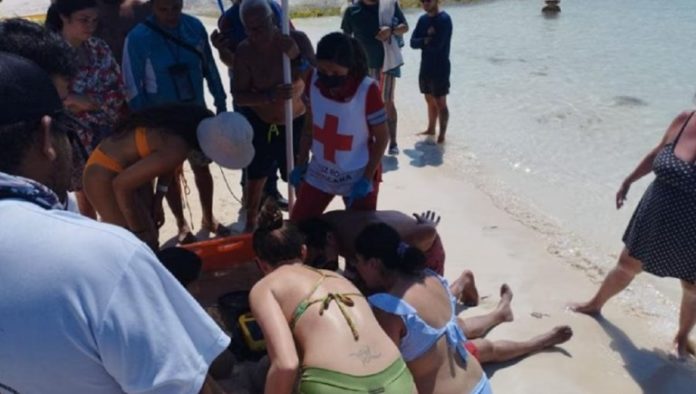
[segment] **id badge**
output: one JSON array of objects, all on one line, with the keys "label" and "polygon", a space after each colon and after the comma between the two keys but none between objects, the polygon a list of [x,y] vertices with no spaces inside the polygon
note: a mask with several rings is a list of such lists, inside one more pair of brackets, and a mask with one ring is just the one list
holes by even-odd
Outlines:
[{"label": "id badge", "polygon": [[189,67],[183,63],[178,63],[169,67],[168,70],[176,91],[177,97],[180,102],[189,102],[195,100],[195,95],[193,83],[189,71]]}]

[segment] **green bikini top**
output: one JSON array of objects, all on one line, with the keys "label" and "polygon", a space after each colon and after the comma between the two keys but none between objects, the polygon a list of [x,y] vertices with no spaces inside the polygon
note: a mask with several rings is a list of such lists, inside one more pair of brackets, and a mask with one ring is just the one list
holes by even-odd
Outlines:
[{"label": "green bikini top", "polygon": [[355,296],[364,297],[362,293],[337,293],[329,292],[325,297],[309,300],[326,278],[334,278],[338,279],[342,277],[332,275],[328,275],[321,271],[312,267],[304,266],[306,268],[319,274],[320,276],[310,292],[297,306],[289,323],[291,330],[294,330],[296,324],[299,319],[307,310],[313,304],[321,303],[321,307],[318,314],[322,316],[325,310],[329,308],[331,302],[334,301],[347,322],[356,341],[360,338],[353,321],[347,311],[345,307],[350,307],[354,306],[354,302],[351,297]]}]

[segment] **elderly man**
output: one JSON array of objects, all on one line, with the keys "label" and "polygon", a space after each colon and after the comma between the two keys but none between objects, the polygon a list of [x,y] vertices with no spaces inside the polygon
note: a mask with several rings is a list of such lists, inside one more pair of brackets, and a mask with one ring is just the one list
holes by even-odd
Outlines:
[{"label": "elderly man", "polygon": [[[218,26],[219,30],[215,30],[211,35],[211,41],[218,51],[220,59],[228,68],[230,80],[230,90],[232,89],[233,83],[234,54],[238,45],[248,37],[240,16],[241,0],[232,0],[233,6],[224,13],[218,21]],[[288,201],[280,193],[277,186],[277,163],[276,167],[268,177],[263,190],[264,195],[263,200],[267,197],[275,199],[279,207],[286,211],[288,207]],[[279,29],[281,25],[282,10],[279,4],[273,0],[268,0],[274,14],[274,21]],[[246,171],[243,171],[241,184],[244,188],[246,180]],[[233,105],[236,111],[240,108],[235,104],[233,96]]]},{"label": "elderly man", "polygon": [[[122,73],[126,84],[129,107],[134,110],[166,104],[177,103],[187,103],[205,106],[203,81],[206,80],[218,113],[226,111],[226,95],[213,57],[206,30],[202,23],[195,17],[182,13],[183,0],[151,0],[152,15],[135,27],[127,36],[124,48]],[[218,235],[228,235],[230,231],[215,220],[213,213],[213,180],[209,167],[210,161],[199,154],[189,158],[199,193],[203,214],[202,227]],[[197,241],[183,215],[181,188],[177,178],[170,189],[167,184],[159,184],[157,196],[158,201],[168,191],[167,200],[176,218],[179,231],[178,239],[180,243],[189,243]]]},{"label": "elderly man", "polygon": [[[304,88],[303,75],[314,61],[314,54],[311,44],[305,34],[295,30],[289,37],[283,36],[275,24],[272,10],[267,0],[244,0],[241,5],[241,15],[248,37],[238,45],[234,62],[233,94],[236,103],[254,128],[254,137],[255,157],[247,168],[248,179],[245,192],[247,199],[247,215],[245,231],[252,232],[256,225],[256,217],[260,206],[263,188],[267,178],[274,170],[274,163],[280,167],[282,178],[287,181],[285,133],[285,100],[292,99],[294,153],[304,122],[306,108],[300,97]],[[292,84],[284,85],[282,56],[286,53],[292,61]]]},{"label": "elderly man", "polygon": [[219,393],[216,383],[206,375],[211,363],[229,345],[229,339],[157,260],[150,250],[127,231],[63,210],[71,169],[71,119],[64,113],[62,102],[50,76],[35,64],[23,58],[3,52],[0,56],[0,224],[0,277],[4,279],[0,291],[0,387],[5,392],[138,393]]}]

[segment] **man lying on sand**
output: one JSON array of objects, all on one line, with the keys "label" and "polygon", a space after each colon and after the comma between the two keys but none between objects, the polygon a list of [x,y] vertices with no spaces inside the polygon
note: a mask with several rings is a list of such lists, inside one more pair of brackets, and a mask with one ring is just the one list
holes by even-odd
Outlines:
[{"label": "man lying on sand", "polygon": [[[300,224],[300,229],[305,235],[305,243],[307,247],[307,264],[315,267],[334,270],[338,269],[338,255],[347,259],[346,272],[348,276],[353,275],[352,263],[356,259],[355,241],[360,233],[369,225],[377,223],[386,223],[397,231],[404,242],[421,250],[426,255],[426,266],[441,275],[444,270],[445,251],[436,228],[440,220],[439,216],[430,211],[410,216],[398,211],[330,211],[317,218],[309,220]],[[570,326],[560,326],[526,341],[519,342],[506,340],[493,341],[483,338],[490,330],[502,323],[512,321],[514,317],[510,306],[513,294],[508,285],[502,284],[500,292],[500,301],[496,308],[487,314],[464,319],[458,317],[458,323],[476,350],[475,355],[480,362],[503,362],[535,352],[565,342],[573,336]],[[457,300],[468,306],[478,305],[479,299],[473,273],[466,269],[450,286],[450,291]]]}]

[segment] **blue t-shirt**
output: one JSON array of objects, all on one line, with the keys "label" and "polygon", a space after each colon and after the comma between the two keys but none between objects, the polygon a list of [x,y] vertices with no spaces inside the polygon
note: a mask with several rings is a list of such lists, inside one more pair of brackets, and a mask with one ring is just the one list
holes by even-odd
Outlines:
[{"label": "blue t-shirt", "polygon": [[[445,11],[441,11],[437,15],[433,16],[426,14],[421,16],[411,37],[410,44],[413,49],[422,49],[421,58],[420,76],[434,78],[448,78],[450,74],[450,46],[452,34],[452,22],[450,17]],[[430,35],[430,40],[426,45],[425,41]],[[432,28],[431,35],[427,32]]]},{"label": "blue t-shirt", "polygon": [[0,392],[43,393],[53,392],[103,394],[134,392],[152,394],[199,393],[211,363],[229,344],[230,340],[200,306],[164,267],[146,246],[125,229],[92,220],[80,215],[55,209],[45,209],[24,200],[0,199],[0,279],[0,388]]}]

